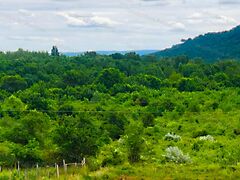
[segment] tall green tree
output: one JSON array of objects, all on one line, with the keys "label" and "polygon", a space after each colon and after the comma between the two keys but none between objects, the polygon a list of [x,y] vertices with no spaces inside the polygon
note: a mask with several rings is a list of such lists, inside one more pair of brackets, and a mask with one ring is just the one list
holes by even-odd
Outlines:
[{"label": "tall green tree", "polygon": [[94,155],[97,151],[98,147],[99,131],[96,125],[94,125],[90,117],[82,114],[75,117],[67,116],[60,120],[59,123],[54,132],[54,140],[57,145],[58,145],[59,149],[59,155],[66,160],[71,162],[75,162],[80,160],[84,157],[91,156],[89,155]]},{"label": "tall green tree", "polygon": [[119,71],[118,69],[112,68],[107,68],[109,69],[104,69],[100,74],[98,78],[98,82],[104,84],[108,89],[114,86],[114,84],[121,83],[123,82],[124,78],[124,74]]},{"label": "tall green tree", "polygon": [[0,81],[0,85],[1,89],[5,90],[11,93],[15,92],[19,90],[23,90],[23,89],[27,88],[27,81],[26,83],[25,79],[18,75],[11,76],[9,75],[5,75],[7,76],[3,76]]}]

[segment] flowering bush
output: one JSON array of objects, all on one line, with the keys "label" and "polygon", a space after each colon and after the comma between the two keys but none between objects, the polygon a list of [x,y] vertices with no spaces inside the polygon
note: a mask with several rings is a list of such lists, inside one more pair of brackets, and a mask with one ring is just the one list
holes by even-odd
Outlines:
[{"label": "flowering bush", "polygon": [[206,141],[214,141],[214,137],[210,135],[205,135],[207,136],[203,136],[199,137],[199,140]]},{"label": "flowering bush", "polygon": [[188,155],[184,155],[182,151],[177,147],[173,147],[171,146],[166,149],[166,154],[164,156],[166,157],[167,161],[178,163],[187,163],[191,162],[191,160],[189,156]]},{"label": "flowering bush", "polygon": [[181,137],[178,135],[171,133],[169,133],[164,136],[164,140],[170,140],[168,141],[174,140],[172,141],[177,141],[181,140]]}]

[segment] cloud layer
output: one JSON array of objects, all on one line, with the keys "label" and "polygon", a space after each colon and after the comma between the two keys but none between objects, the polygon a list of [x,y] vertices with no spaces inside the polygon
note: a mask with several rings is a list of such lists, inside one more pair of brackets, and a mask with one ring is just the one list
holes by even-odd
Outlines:
[{"label": "cloud layer", "polygon": [[49,50],[53,44],[57,45],[61,51],[108,50],[145,49],[161,49],[172,45],[179,42],[183,39],[211,31],[219,31],[226,30],[238,25],[240,21],[239,12],[240,4],[240,0],[203,0],[199,1],[193,0],[120,0],[116,1],[108,0],[43,0],[39,1],[31,0],[2,0],[0,3],[0,39],[2,43],[0,45],[0,50],[14,50],[20,47],[25,49],[34,50]]}]

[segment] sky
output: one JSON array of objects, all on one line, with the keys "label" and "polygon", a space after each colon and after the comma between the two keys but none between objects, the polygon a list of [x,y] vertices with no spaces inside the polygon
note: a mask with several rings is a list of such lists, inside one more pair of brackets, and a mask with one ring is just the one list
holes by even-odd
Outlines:
[{"label": "sky", "polygon": [[228,30],[240,24],[240,0],[0,0],[0,51],[13,51],[19,48],[32,51],[49,51],[53,45],[57,45],[61,52],[70,52],[106,50],[131,50],[154,49],[164,49],[178,43],[183,39],[192,38],[203,33]]}]

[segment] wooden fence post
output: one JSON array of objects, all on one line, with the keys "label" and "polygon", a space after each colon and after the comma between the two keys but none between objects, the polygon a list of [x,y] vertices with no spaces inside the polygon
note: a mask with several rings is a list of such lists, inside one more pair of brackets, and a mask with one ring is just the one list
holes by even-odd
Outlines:
[{"label": "wooden fence post", "polygon": [[56,168],[57,178],[61,177],[60,176],[59,172],[59,168],[58,164],[56,164]]},{"label": "wooden fence post", "polygon": [[39,172],[39,168],[38,170],[39,166],[37,162],[36,167],[36,177],[38,180]]},{"label": "wooden fence post", "polygon": [[17,167],[18,175],[20,175],[20,162],[18,160]]},{"label": "wooden fence post", "polygon": [[27,180],[28,180],[28,172],[26,168],[24,171],[24,179]]},{"label": "wooden fence post", "polygon": [[81,163],[82,166],[84,166],[86,162],[86,159],[84,157]]},{"label": "wooden fence post", "polygon": [[63,163],[65,175],[67,172],[67,163],[66,165],[65,160],[63,160]]},{"label": "wooden fence post", "polygon": [[50,173],[49,166],[46,166],[47,172],[47,176],[50,180]]}]

